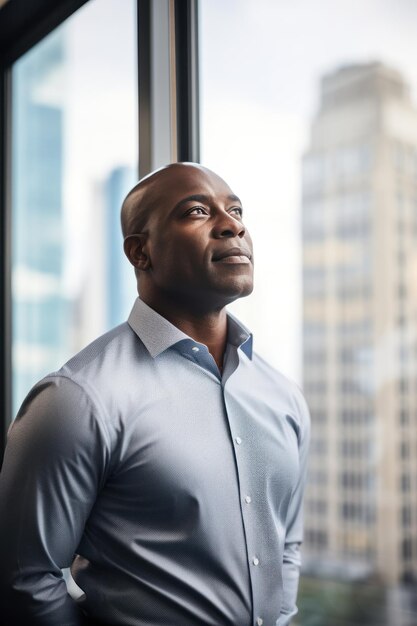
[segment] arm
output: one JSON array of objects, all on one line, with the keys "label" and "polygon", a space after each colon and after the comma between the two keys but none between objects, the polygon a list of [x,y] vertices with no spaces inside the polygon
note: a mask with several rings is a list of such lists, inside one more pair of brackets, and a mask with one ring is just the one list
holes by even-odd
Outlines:
[{"label": "arm", "polygon": [[299,476],[293,492],[287,516],[286,537],[283,561],[283,599],[280,616],[276,622],[276,626],[289,626],[291,620],[297,613],[296,603],[301,562],[299,549],[303,538],[303,512],[302,508],[307,470],[307,462],[310,434],[310,421],[309,412],[304,399],[300,397],[298,412],[300,419],[300,426],[298,442],[299,448]]},{"label": "arm", "polygon": [[104,476],[109,447],[107,433],[98,418],[97,412],[85,392],[73,382],[64,377],[50,377],[37,385],[28,396],[10,430],[0,481],[0,614],[9,626],[28,624],[34,626],[78,626],[82,623],[78,608],[67,592],[61,569],[69,566],[82,536],[85,524]]}]

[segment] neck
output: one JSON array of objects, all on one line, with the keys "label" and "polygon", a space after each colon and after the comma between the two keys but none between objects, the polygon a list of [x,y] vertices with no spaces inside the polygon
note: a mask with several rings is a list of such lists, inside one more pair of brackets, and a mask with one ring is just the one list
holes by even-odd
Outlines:
[{"label": "neck", "polygon": [[199,309],[195,307],[192,309],[178,300],[164,299],[159,298],[156,300],[148,295],[141,293],[140,298],[149,306],[183,332],[193,338],[194,340],[207,346],[216,363],[220,370],[222,369],[223,359],[226,346],[227,334],[227,316],[225,306],[219,308],[208,310]]}]

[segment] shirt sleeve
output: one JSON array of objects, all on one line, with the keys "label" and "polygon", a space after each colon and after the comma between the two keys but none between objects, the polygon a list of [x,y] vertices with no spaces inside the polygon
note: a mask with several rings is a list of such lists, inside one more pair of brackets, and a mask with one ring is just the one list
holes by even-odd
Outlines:
[{"label": "shirt sleeve", "polygon": [[82,536],[86,522],[104,478],[109,455],[108,434],[89,396],[75,383],[66,377],[50,377],[37,385],[28,396],[10,430],[0,480],[0,613],[9,626],[28,624],[32,626],[78,626],[82,623],[79,609],[68,593],[61,569],[69,566]]},{"label": "shirt sleeve", "polygon": [[299,442],[299,475],[292,496],[287,517],[286,537],[283,561],[283,599],[280,616],[276,622],[276,626],[288,626],[298,610],[296,604],[301,563],[300,552],[300,545],[303,539],[303,500],[307,474],[307,465],[310,436],[310,418],[309,411],[304,399],[300,394],[298,405],[298,411],[300,419]]}]

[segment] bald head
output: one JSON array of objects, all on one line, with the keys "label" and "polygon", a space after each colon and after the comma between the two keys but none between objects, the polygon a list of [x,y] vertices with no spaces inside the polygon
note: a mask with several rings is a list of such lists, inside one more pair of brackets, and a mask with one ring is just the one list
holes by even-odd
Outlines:
[{"label": "bald head", "polygon": [[161,196],[166,194],[175,179],[176,182],[182,175],[186,178],[193,172],[203,172],[212,177],[220,178],[213,172],[207,168],[195,163],[173,163],[156,170],[140,180],[138,184],[128,193],[122,205],[121,214],[121,221],[123,237],[143,232],[151,214],[158,206],[158,201]]}]

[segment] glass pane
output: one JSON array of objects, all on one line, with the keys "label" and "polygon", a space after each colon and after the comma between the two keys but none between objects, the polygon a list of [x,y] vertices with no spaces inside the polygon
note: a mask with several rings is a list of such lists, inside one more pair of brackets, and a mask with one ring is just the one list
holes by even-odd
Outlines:
[{"label": "glass pane", "polygon": [[123,254],[119,222],[120,202],[136,178],[138,148],[135,7],[135,0],[92,0],[21,58],[13,67],[12,191],[13,233],[13,403],[15,412],[32,384],[47,373],[56,369],[68,358],[100,333],[125,319],[135,296],[134,274]]},{"label": "glass pane", "polygon": [[302,0],[295,2],[201,0],[202,162],[222,175],[244,202],[247,223],[255,241],[255,295],[234,307],[236,312],[254,331],[256,349],[286,374],[301,383],[311,409],[313,429],[305,519],[304,574],[301,584],[299,626],[369,625],[374,626],[409,626],[417,623],[417,598],[414,584],[417,578],[417,386],[416,382],[417,258],[417,69],[416,6],[415,2]]}]

